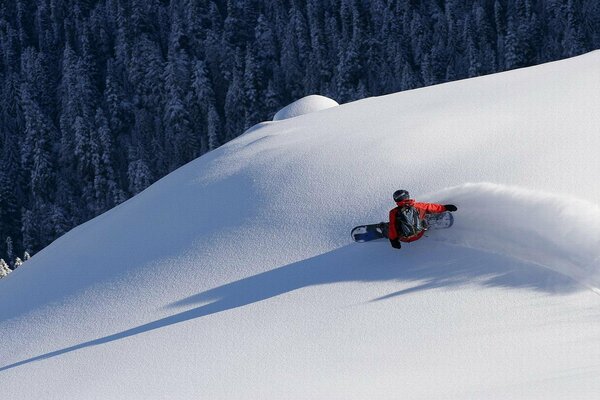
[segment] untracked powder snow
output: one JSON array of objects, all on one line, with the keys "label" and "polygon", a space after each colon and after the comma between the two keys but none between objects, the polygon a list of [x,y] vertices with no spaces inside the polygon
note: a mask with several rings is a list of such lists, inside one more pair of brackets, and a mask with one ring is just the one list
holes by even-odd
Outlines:
[{"label": "untracked powder snow", "polygon": [[[595,398],[600,392],[600,172],[600,95],[600,51],[572,59],[334,106],[302,110],[253,127],[240,137],[174,171],[132,199],[67,233],[0,281],[0,392],[5,399],[309,399],[474,399],[558,399]],[[416,200],[458,205],[453,226],[395,250],[385,240],[353,244],[349,230],[356,225],[384,221],[393,205],[392,192],[406,188]]]}]

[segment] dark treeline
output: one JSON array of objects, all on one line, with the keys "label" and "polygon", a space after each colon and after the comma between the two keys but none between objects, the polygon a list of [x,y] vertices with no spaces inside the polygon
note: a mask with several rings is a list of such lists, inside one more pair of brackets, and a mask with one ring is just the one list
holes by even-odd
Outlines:
[{"label": "dark treeline", "polygon": [[596,0],[440,0],[418,1],[384,0],[171,0],[0,0],[0,256],[12,261],[26,250],[34,253],[68,230],[129,198],[177,167],[231,139],[261,120],[269,119],[281,106],[307,94],[320,93],[342,102],[569,57],[600,47],[600,2]]}]

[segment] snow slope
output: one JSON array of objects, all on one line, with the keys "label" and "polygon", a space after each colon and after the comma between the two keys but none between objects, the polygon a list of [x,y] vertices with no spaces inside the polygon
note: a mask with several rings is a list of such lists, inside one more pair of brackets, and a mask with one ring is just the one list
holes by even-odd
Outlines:
[{"label": "snow slope", "polygon": [[[66,234],[0,282],[0,375],[3,398],[16,399],[197,399],[261,399],[534,398],[555,399],[594,398],[600,391],[600,182],[600,134],[600,51],[575,58],[526,69],[364,100],[289,119],[259,124],[237,139],[175,171],[129,201]],[[351,244],[348,230],[358,223],[383,221],[392,205],[391,194],[397,188],[408,188],[416,198],[457,204],[456,226],[395,251],[385,241]]]}]

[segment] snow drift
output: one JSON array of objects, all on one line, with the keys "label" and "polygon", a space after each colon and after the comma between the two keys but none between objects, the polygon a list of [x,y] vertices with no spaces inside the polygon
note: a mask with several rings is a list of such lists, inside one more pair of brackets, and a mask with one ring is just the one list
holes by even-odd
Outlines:
[{"label": "snow drift", "polygon": [[277,121],[296,117],[302,115],[338,106],[339,104],[335,101],[324,96],[316,95],[308,95],[288,105],[277,112],[273,118],[273,121]]},{"label": "snow drift", "polygon": [[[235,140],[173,172],[127,202],[66,234],[0,282],[0,373],[3,396],[13,399],[116,398],[332,398],[550,398],[592,397],[600,392],[598,296],[588,288],[598,287],[599,125],[600,51],[588,55],[546,65],[360,101],[256,126]],[[398,188],[409,189],[415,198],[459,205],[455,226],[395,251],[385,241],[357,244],[350,242],[349,229],[358,224],[383,221],[393,204],[391,194]]]}]

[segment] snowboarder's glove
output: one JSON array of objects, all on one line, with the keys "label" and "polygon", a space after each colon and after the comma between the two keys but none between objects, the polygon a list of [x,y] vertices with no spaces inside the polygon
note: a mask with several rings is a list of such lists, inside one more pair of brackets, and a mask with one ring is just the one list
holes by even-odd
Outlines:
[{"label": "snowboarder's glove", "polygon": [[401,246],[400,242],[396,239],[397,240],[391,240],[390,238],[390,242],[392,246],[393,247],[400,250]]},{"label": "snowboarder's glove", "polygon": [[444,205],[444,206],[446,210],[447,211],[448,211],[452,212],[457,211],[457,207],[456,206],[451,204],[446,204],[448,205]]}]

